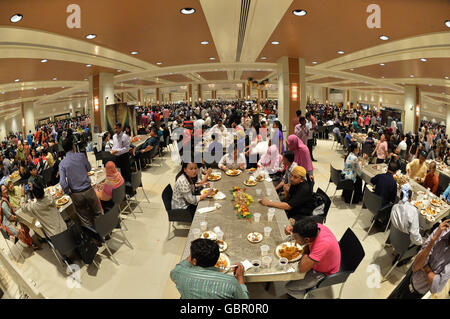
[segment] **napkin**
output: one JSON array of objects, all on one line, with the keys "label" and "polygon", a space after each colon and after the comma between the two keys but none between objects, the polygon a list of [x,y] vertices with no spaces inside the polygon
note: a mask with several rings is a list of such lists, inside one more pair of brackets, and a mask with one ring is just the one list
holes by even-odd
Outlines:
[{"label": "napkin", "polygon": [[201,214],[214,211],[215,209],[216,211],[216,207],[206,207],[198,209],[197,213],[198,212],[200,214]]},{"label": "napkin", "polygon": [[215,201],[216,200],[221,200],[226,198],[226,195],[224,194],[225,193],[219,192],[213,197]]},{"label": "napkin", "polygon": [[246,271],[254,266],[252,264],[249,260],[245,260],[240,263],[243,265],[245,271]]},{"label": "napkin", "polygon": [[267,182],[272,182],[272,179],[269,177],[268,177],[264,180]]}]

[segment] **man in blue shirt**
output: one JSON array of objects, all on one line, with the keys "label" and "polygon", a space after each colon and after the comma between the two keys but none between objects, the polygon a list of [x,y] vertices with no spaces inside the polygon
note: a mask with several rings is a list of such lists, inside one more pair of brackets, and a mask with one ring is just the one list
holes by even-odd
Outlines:
[{"label": "man in blue shirt", "polygon": [[27,136],[27,141],[29,146],[30,144],[30,148],[32,146],[33,138],[33,134],[32,136],[31,130],[29,130],[29,134]]},{"label": "man in blue shirt", "polygon": [[158,135],[158,130],[156,127],[152,127],[151,131],[150,132],[150,138],[147,139],[143,144],[139,146],[136,150],[135,157],[136,155],[136,160],[140,163],[141,167],[146,165],[144,161],[144,157],[150,155],[150,151],[159,144],[160,140],[160,138]]},{"label": "man in blue shirt", "polygon": [[449,184],[442,196],[442,199],[448,201],[446,202],[450,204],[450,186]]},{"label": "man in blue shirt", "polygon": [[383,174],[379,174],[373,177],[370,181],[375,187],[374,193],[382,198],[382,207],[390,203],[394,203],[397,195],[397,184],[393,176],[397,172],[398,168],[398,161],[390,161],[387,172]]},{"label": "man in blue shirt", "polygon": [[65,194],[68,194],[71,198],[78,216],[82,224],[86,226],[93,227],[96,216],[102,214],[102,210],[95,192],[91,185],[91,181],[87,173],[91,170],[91,166],[85,154],[75,152],[72,138],[67,138],[63,143],[63,147],[66,155],[59,165],[60,184]]}]

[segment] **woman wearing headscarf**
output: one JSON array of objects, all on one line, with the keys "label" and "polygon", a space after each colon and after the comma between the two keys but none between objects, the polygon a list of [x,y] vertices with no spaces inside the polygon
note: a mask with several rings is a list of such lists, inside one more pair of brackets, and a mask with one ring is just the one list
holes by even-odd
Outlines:
[{"label": "woman wearing headscarf", "polygon": [[258,163],[258,166],[268,170],[269,174],[273,174],[278,172],[282,170],[283,166],[283,159],[281,154],[279,154],[278,149],[276,145],[271,145],[268,149],[266,154],[262,156]]},{"label": "woman wearing headscarf", "polygon": [[310,179],[313,179],[313,172],[314,168],[312,162],[309,150],[308,148],[296,135],[292,134],[287,139],[288,149],[294,152],[294,161],[300,166],[304,167],[309,175]]},{"label": "woman wearing headscarf", "polygon": [[123,185],[124,179],[121,174],[117,170],[115,165],[112,161],[108,161],[105,166],[106,176],[105,182],[101,184],[97,187],[95,189],[96,194],[98,198],[101,202],[102,209],[108,208],[112,208],[114,206],[114,202],[112,200],[112,194],[113,190],[118,188]]}]

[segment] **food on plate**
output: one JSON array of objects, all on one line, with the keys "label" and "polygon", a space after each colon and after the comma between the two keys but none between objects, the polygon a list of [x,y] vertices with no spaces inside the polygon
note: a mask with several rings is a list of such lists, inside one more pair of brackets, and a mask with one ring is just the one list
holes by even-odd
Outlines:
[{"label": "food on plate", "polygon": [[436,213],[435,209],[431,207],[427,207],[425,210],[425,213],[432,216],[436,215]]},{"label": "food on plate", "polygon": [[18,177],[19,175],[19,171],[17,171],[13,172],[10,176],[12,179],[13,177],[13,179]]},{"label": "food on plate", "polygon": [[253,243],[258,243],[262,241],[263,237],[263,235],[261,233],[257,232],[252,232],[247,235],[247,240],[248,240]]},{"label": "food on plate", "polygon": [[62,197],[57,200],[56,201],[56,205],[58,206],[62,206],[68,203],[69,200],[67,196],[64,196]]},{"label": "food on plate", "polygon": [[222,240],[217,240],[217,242],[219,246],[219,251],[222,252],[226,250],[228,246],[226,242]]},{"label": "food on plate", "polygon": [[220,174],[212,173],[208,176],[208,180],[211,181],[216,181],[221,179],[221,175]]},{"label": "food on plate", "polygon": [[279,256],[283,258],[283,257],[288,259],[290,261],[295,259],[299,257],[303,250],[296,245],[290,245],[284,244],[279,248],[278,252]]},{"label": "food on plate", "polygon": [[431,202],[432,205],[436,206],[440,206],[442,204],[442,200],[440,199],[432,199]]},{"label": "food on plate", "polygon": [[229,262],[227,256],[221,253],[217,262],[215,266],[217,268],[225,269],[229,267]]},{"label": "food on plate", "polygon": [[[213,193],[209,196],[207,197],[211,198],[215,196],[218,192],[218,189],[214,188],[213,189]],[[206,188],[202,190],[201,193],[203,195],[207,194],[209,192],[210,188]]]},{"label": "food on plate", "polygon": [[247,186],[255,186],[257,184],[255,180],[249,179],[245,181],[244,180],[244,184]]},{"label": "food on plate", "polygon": [[419,209],[425,208],[423,207],[425,206],[424,203],[421,201],[416,201],[414,204],[414,206],[418,208]]},{"label": "food on plate", "polygon": [[231,170],[227,170],[226,173],[227,175],[232,176],[236,176],[240,174],[241,172],[241,170],[237,169],[229,169]]},{"label": "food on plate", "polygon": [[264,176],[260,175],[256,177],[256,181],[259,182],[263,181],[265,179]]},{"label": "food on plate", "polygon": [[210,231],[206,231],[201,234],[201,238],[206,239],[216,240],[217,239],[217,235],[214,232]]},{"label": "food on plate", "polygon": [[248,169],[249,172],[252,173],[256,171],[256,168],[252,168]]},{"label": "food on plate", "polygon": [[95,174],[95,172],[93,171],[89,171],[88,174],[88,176],[91,176]]}]

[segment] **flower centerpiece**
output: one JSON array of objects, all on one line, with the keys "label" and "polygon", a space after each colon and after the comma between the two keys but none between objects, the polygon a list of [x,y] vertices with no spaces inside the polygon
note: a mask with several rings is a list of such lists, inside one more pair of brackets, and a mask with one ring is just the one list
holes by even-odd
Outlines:
[{"label": "flower centerpiece", "polygon": [[233,189],[229,191],[233,194],[233,199],[236,203],[234,207],[237,209],[237,215],[238,219],[246,219],[250,221],[253,217],[253,215],[250,211],[248,207],[254,201],[251,195],[245,193],[246,188],[232,187],[234,188]]}]

